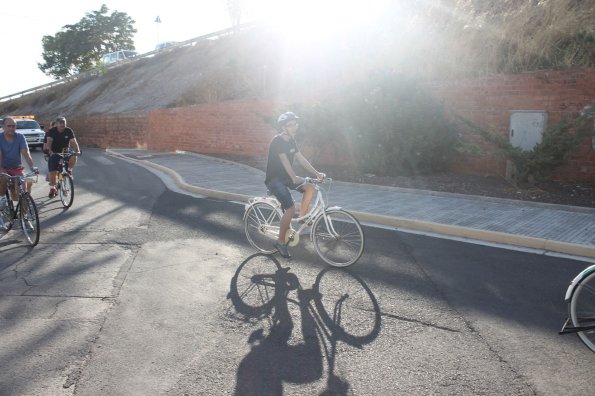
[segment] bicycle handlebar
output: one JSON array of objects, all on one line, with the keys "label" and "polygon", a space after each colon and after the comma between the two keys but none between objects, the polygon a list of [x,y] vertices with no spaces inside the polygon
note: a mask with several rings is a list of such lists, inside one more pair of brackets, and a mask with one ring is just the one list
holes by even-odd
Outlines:
[{"label": "bicycle handlebar", "polygon": [[62,153],[52,153],[64,158],[68,158],[72,156],[80,156],[83,154],[80,152],[76,152],[68,151],[70,152]]},{"label": "bicycle handlebar", "polygon": [[39,170],[37,169],[26,174],[21,176],[22,175],[13,176],[9,174],[2,172],[0,172],[0,177],[4,177],[8,179],[14,179],[12,180],[21,179],[21,180],[29,178],[33,176],[37,176],[39,174]]},{"label": "bicycle handlebar", "polygon": [[332,178],[328,177],[325,176],[323,179],[319,179],[307,177],[303,177],[304,181],[297,186],[298,187],[305,186],[303,185],[310,184],[314,184],[318,185],[323,184],[327,182],[332,182]]}]

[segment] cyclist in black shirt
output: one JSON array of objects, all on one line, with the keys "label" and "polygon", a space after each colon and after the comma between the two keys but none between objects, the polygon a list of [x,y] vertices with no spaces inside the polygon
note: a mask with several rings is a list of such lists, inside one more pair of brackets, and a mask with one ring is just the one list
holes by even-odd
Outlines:
[{"label": "cyclist in black shirt", "polygon": [[[66,120],[63,116],[56,119],[56,126],[50,129],[47,135],[46,147],[48,150],[49,159],[48,164],[50,189],[49,196],[51,198],[55,197],[57,193],[55,188],[58,165],[60,158],[56,153],[63,153],[70,148],[76,153],[80,153],[80,149],[73,130],[66,126]],[[76,163],[76,156],[70,156],[68,163],[68,171],[72,176],[72,171]]]},{"label": "cyclist in black shirt", "polygon": [[300,152],[294,139],[298,126],[299,117],[292,112],[285,112],[278,117],[278,124],[282,132],[274,136],[269,147],[265,184],[270,191],[280,202],[284,212],[280,224],[278,239],[275,246],[281,255],[286,258],[290,258],[285,237],[291,221],[295,212],[295,205],[289,189],[298,190],[304,194],[301,202],[300,211],[301,217],[307,213],[309,205],[314,193],[314,186],[310,184],[302,185],[305,179],[296,175],[292,167],[295,159],[305,169],[319,179],[323,179],[326,174],[318,172]]}]

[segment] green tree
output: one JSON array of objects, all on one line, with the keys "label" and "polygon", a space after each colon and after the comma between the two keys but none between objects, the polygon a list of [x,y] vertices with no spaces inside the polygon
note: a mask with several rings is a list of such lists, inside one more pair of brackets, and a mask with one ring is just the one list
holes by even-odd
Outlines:
[{"label": "green tree", "polygon": [[134,50],[133,36],[137,31],[134,27],[135,22],[126,13],[115,11],[108,15],[109,9],[104,3],[99,10],[88,13],[77,24],[64,26],[62,30],[54,36],[45,35],[42,40],[43,50],[42,54],[44,62],[37,65],[44,73],[58,79],[89,70],[104,54],[118,50]]}]

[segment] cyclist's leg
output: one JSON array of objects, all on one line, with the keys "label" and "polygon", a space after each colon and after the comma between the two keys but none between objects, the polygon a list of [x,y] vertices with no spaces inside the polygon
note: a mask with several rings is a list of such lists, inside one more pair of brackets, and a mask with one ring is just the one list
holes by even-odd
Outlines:
[{"label": "cyclist's leg", "polygon": [[56,154],[52,154],[48,160],[49,178],[50,189],[50,193],[51,195],[53,190],[54,195],[55,197],[56,189],[56,184],[57,172],[59,164],[60,157]]},{"label": "cyclist's leg", "polygon": [[74,168],[77,162],[77,157],[73,155],[69,158],[69,159],[66,165],[67,166],[66,168],[69,174],[72,175],[73,168]]},{"label": "cyclist's leg", "polygon": [[4,177],[0,177],[0,197],[2,197],[5,195],[7,186],[7,179]]},{"label": "cyclist's leg", "polygon": [[[13,202],[18,202],[19,200],[19,192],[18,190],[16,180],[13,184],[12,182],[12,187],[10,191],[10,195]],[[12,176],[23,176],[24,174],[24,169],[23,167],[20,167],[16,168],[11,168],[6,170],[6,174],[7,173]]]},{"label": "cyclist's leg", "polygon": [[312,184],[307,184],[300,189],[300,190],[303,194],[300,209],[300,216],[304,216],[308,211],[310,203],[314,194],[315,188],[316,187]]},{"label": "cyclist's leg", "polygon": [[280,203],[283,210],[283,214],[280,221],[280,226],[278,240],[279,243],[284,243],[288,228],[295,212],[295,205],[288,187],[278,178],[274,178],[266,184],[268,188]]},{"label": "cyclist's leg", "polygon": [[279,234],[278,241],[280,243],[285,243],[286,234],[290,224],[291,220],[292,219],[295,212],[295,205],[293,205],[293,206],[285,210],[282,217],[281,217]]}]

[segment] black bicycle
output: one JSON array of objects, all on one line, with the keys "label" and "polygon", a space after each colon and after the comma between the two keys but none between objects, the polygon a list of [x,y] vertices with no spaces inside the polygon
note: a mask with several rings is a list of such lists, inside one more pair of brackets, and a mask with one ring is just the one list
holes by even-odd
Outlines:
[{"label": "black bicycle", "polygon": [[63,153],[56,153],[60,158],[58,163],[57,190],[64,208],[69,208],[72,204],[74,200],[74,183],[73,178],[68,168],[68,160],[73,156],[80,156],[82,153],[76,153],[71,150]]},{"label": "black bicycle", "polygon": [[[36,205],[31,195],[27,191],[27,182],[37,182],[38,170],[35,170],[23,176],[12,176],[6,173],[0,173],[0,177],[4,177],[8,180],[6,193],[0,208],[0,229],[7,233],[12,227],[17,218],[20,219],[21,227],[26,240],[29,244],[33,246],[37,245],[40,235],[40,225],[38,213]],[[18,196],[18,200],[16,208],[10,196],[10,191],[16,191]]]}]

